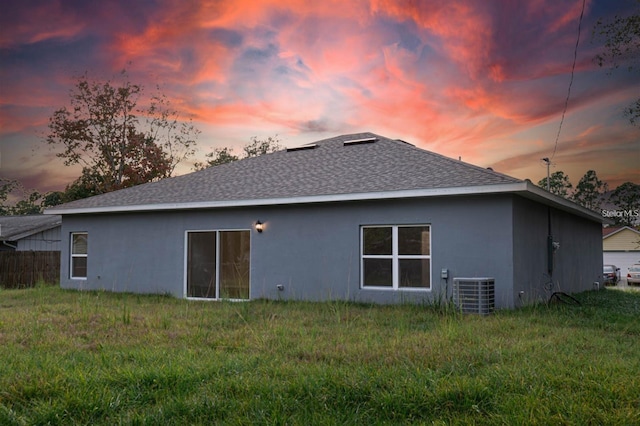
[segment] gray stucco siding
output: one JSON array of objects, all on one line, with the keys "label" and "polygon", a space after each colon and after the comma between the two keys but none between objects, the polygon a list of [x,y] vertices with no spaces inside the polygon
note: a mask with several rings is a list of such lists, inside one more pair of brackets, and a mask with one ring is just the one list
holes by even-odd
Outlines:
[{"label": "gray stucco siding", "polygon": [[544,285],[549,278],[545,275],[548,271],[547,262],[547,240],[548,232],[547,207],[515,196],[513,209],[514,235],[513,243],[514,281],[513,291],[514,295],[513,304],[519,306],[543,300],[550,295],[545,292]]},{"label": "gray stucco siding", "polygon": [[[66,288],[99,289],[122,292],[171,294],[176,297],[184,297],[185,261],[185,238],[188,231],[239,229],[249,230],[254,221],[254,212],[230,210],[224,211],[194,211],[172,212],[135,213],[100,215],[77,215],[63,219],[63,235],[67,242],[62,248],[61,285]],[[86,280],[69,279],[69,242],[71,232],[88,232],[88,263]]]},{"label": "gray stucco siding", "polygon": [[[490,276],[496,280],[496,303],[498,307],[512,307],[513,297],[512,196],[497,196],[454,197],[370,202],[357,202],[240,209],[227,209],[98,215],[65,215],[63,222],[61,282],[62,287],[148,293],[167,293],[179,297],[184,297],[185,233],[191,230],[251,229],[251,298],[276,298],[314,300],[343,299],[368,302],[391,303],[405,301],[429,301],[433,298],[451,294],[453,277]],[[362,289],[360,281],[360,228],[365,225],[402,225],[427,224],[431,226],[431,242],[432,286],[430,291],[410,290],[401,291]],[[69,280],[69,233],[88,231],[88,275],[86,280]],[[265,223],[264,233],[258,233],[251,228],[257,219]],[[440,279],[440,271],[448,268],[450,279],[446,282]],[[278,284],[284,286],[283,292],[277,289]]]},{"label": "gray stucco siding", "polygon": [[446,294],[452,295],[453,278],[491,277],[495,279],[495,297],[496,307],[501,308],[511,307],[511,298],[513,270],[512,257],[512,231],[511,196],[477,196],[475,197],[460,197],[447,200],[438,219],[438,227],[433,231],[438,244],[434,243],[434,249],[438,256],[434,263],[436,280],[440,281],[440,269],[448,268],[450,278],[447,283]]},{"label": "gray stucco siding", "polygon": [[[117,215],[76,216],[63,219],[62,230],[61,265],[61,284],[62,288],[101,289],[120,292],[165,293],[181,297],[182,293],[177,286],[181,276],[183,245],[183,235],[180,231],[178,219],[165,214],[123,214]],[[74,232],[88,232],[87,269],[87,279],[70,279],[70,235]]]},{"label": "gray stucco siding", "polygon": [[574,293],[594,289],[594,283],[598,281],[600,288],[603,288],[602,282],[603,266],[602,255],[603,251],[602,240],[602,224],[580,218],[575,218],[563,211],[557,211],[552,216],[552,225],[561,247],[556,252],[554,273],[559,274],[559,290],[569,293]]},{"label": "gray stucco siding", "polygon": [[[252,286],[255,296],[271,298],[277,297],[311,300],[342,299],[368,302],[391,303],[406,301],[428,301],[451,293],[452,277],[491,276],[496,278],[501,306],[510,300],[502,295],[510,288],[512,273],[510,262],[503,259],[511,259],[510,202],[509,197],[468,197],[453,199],[399,200],[380,202],[367,202],[263,209],[260,219],[266,223],[265,232],[252,240]],[[367,225],[405,225],[427,224],[431,226],[432,287],[430,291],[418,290],[384,290],[360,288],[360,228]],[[449,269],[450,278],[447,283],[439,278],[441,268]],[[283,285],[285,289],[282,293],[276,290],[276,285]]]},{"label": "gray stucco siding", "polygon": [[[550,278],[548,274],[547,245],[549,207],[515,196],[514,201],[514,306],[548,300],[552,292],[559,291],[570,293],[591,290],[595,281],[599,281],[602,273],[602,254],[601,224],[551,208],[551,233],[554,241],[559,243],[561,247],[553,253],[553,270]],[[545,288],[545,284],[551,280],[554,284],[551,289]],[[520,298],[519,292],[523,292]]]}]

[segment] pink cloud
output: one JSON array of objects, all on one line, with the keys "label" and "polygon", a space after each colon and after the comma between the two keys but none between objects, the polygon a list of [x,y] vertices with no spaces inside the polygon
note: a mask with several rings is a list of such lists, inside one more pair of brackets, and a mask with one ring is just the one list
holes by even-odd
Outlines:
[{"label": "pink cloud", "polygon": [[[265,0],[261,1],[189,2],[167,2],[153,9],[133,3],[104,2],[76,9],[61,1],[20,12],[24,25],[13,24],[0,38],[0,46],[62,40],[69,42],[92,40],[91,49],[71,64],[40,65],[48,72],[34,73],[32,61],[0,71],[2,90],[0,123],[3,134],[46,127],[47,114],[66,103],[66,89],[73,85],[68,69],[104,72],[107,78],[131,61],[130,70],[133,80],[141,80],[149,90],[158,82],[174,104],[208,131],[200,139],[204,147],[214,140],[247,141],[249,136],[271,132],[296,141],[304,137],[306,142],[335,133],[368,130],[400,138],[447,155],[488,166],[493,164],[522,176],[530,172],[528,164],[552,145],[566,94],[581,1],[478,2],[470,0],[319,2],[296,0]],[[590,153],[606,149],[597,144],[615,130],[609,121],[593,126],[598,109],[620,108],[629,98],[628,82],[596,76],[587,42],[580,44],[576,78],[557,157],[565,162],[597,161]],[[606,166],[610,176],[615,168]],[[593,8],[589,0],[586,14]]]}]

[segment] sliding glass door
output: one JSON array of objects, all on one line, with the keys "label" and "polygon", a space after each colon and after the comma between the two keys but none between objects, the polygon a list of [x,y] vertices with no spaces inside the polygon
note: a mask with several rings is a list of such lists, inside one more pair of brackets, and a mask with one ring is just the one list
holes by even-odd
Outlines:
[{"label": "sliding glass door", "polygon": [[250,269],[250,231],[196,231],[187,233],[187,246],[186,297],[216,299],[249,299]]},{"label": "sliding glass door", "polygon": [[250,231],[224,231],[219,233],[220,247],[219,266],[219,297],[223,298],[238,299],[249,299],[250,245]]}]

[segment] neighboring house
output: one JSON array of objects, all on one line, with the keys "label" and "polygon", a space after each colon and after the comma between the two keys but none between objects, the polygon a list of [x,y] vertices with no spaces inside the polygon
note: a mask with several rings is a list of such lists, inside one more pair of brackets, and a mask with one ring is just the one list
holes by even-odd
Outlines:
[{"label": "neighboring house", "polygon": [[[493,277],[496,308],[510,308],[549,297],[551,291],[577,292],[592,289],[602,274],[602,216],[547,192],[530,183],[426,151],[402,141],[367,133],[338,136],[300,147],[217,166],[193,173],[68,203],[49,209],[46,213],[62,215],[61,287],[166,294],[191,298],[346,300],[384,303],[433,301],[452,296],[454,277]],[[553,289],[546,289],[549,253],[553,258]],[[552,251],[548,238],[548,228],[559,248]]]},{"label": "neighboring house", "polygon": [[612,227],[603,228],[602,232],[603,246],[603,263],[615,265],[620,268],[620,276],[624,281],[628,272],[628,268],[635,263],[640,263],[640,231],[627,226],[621,227]]},{"label": "neighboring house", "polygon": [[22,216],[0,216],[0,251],[60,251],[61,215],[24,215]]},{"label": "neighboring house", "polygon": [[0,216],[0,288],[19,288],[32,286],[39,282],[56,283],[60,274],[60,255],[61,215],[25,215],[23,216]]}]

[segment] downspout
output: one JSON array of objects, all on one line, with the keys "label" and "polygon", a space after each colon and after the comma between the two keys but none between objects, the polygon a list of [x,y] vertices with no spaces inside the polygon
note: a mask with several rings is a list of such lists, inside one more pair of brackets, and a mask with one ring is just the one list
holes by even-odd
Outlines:
[{"label": "downspout", "polygon": [[[551,208],[552,207],[548,206],[548,225],[547,248],[547,258],[548,268],[547,266],[548,274],[550,279],[552,278],[553,270],[553,242],[551,222]],[[550,194],[550,167],[551,163],[550,158],[546,157],[541,159],[547,165],[547,172],[546,189]]]},{"label": "downspout", "polygon": [[5,240],[2,240],[3,245],[4,245],[14,250],[17,250],[17,245],[13,245],[9,243]]},{"label": "downspout", "polygon": [[553,244],[552,228],[551,223],[551,208],[552,207],[548,206],[548,225],[547,248],[547,256],[548,270],[548,274],[551,280],[553,273],[553,253],[554,249]]}]

